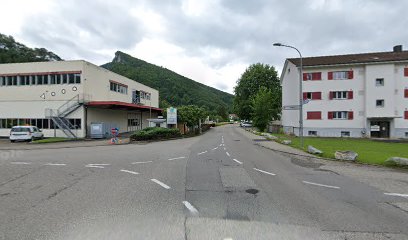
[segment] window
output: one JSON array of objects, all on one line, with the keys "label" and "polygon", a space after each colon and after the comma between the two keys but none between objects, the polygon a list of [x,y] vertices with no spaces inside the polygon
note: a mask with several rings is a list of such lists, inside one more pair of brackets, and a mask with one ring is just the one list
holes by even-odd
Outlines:
[{"label": "window", "polygon": [[307,92],[303,93],[303,99],[315,100],[319,100],[323,99],[321,97],[321,92]]},{"label": "window", "polygon": [[408,132],[405,132],[405,138],[408,138]]},{"label": "window", "polygon": [[62,82],[63,84],[67,84],[68,82],[68,75],[67,74],[63,74],[62,77]]},{"label": "window", "polygon": [[321,112],[319,111],[315,111],[313,112],[307,112],[307,119],[310,120],[321,120]]},{"label": "window", "polygon": [[81,82],[81,75],[79,74],[74,74],[75,82],[76,84],[80,84]]},{"label": "window", "polygon": [[347,119],[347,111],[336,111],[338,112],[333,112],[333,119]]},{"label": "window", "polygon": [[341,120],[353,120],[354,116],[354,112],[350,111],[335,111],[331,112],[328,112],[328,119]]},{"label": "window", "polygon": [[317,131],[308,131],[308,136],[317,136]]},{"label": "window", "polygon": [[118,83],[111,81],[110,82],[110,90],[116,92],[124,94],[127,94],[128,92],[128,86],[123,84]]},{"label": "window", "polygon": [[0,86],[6,86],[6,77],[0,76]]},{"label": "window", "polygon": [[353,71],[337,71],[333,72],[328,72],[328,80],[338,80],[353,79]]},{"label": "window", "polygon": [[304,73],[303,75],[303,79],[304,81],[311,80],[322,80],[321,73],[322,72],[314,72],[312,73]]},{"label": "window", "polygon": [[376,107],[384,107],[385,104],[383,99],[379,99],[381,100],[376,100]]},{"label": "window", "polygon": [[128,126],[139,126],[139,119],[128,119]]},{"label": "window", "polygon": [[377,78],[376,81],[376,86],[384,86],[384,79],[382,78]]},{"label": "window", "polygon": [[350,137],[351,136],[349,131],[341,131],[341,137]]},{"label": "window", "polygon": [[23,85],[22,86],[26,85],[30,85],[30,76],[20,76],[19,79],[19,85]]},{"label": "window", "polygon": [[38,77],[34,75],[30,77],[31,79],[31,85],[36,85],[36,78]]},{"label": "window", "polygon": [[73,74],[68,74],[68,79],[69,79],[68,83],[70,84],[74,84],[75,82],[75,75]]}]

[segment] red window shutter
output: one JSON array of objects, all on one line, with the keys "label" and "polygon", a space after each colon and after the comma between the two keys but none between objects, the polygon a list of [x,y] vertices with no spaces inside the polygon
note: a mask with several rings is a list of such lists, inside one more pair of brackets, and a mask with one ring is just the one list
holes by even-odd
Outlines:
[{"label": "red window shutter", "polygon": [[333,72],[328,72],[328,80],[333,80]]},{"label": "red window shutter", "polygon": [[321,72],[317,72],[319,73],[316,73],[316,79],[314,80],[322,80],[322,76]]},{"label": "red window shutter", "polygon": [[408,121],[408,111],[405,111],[404,118],[405,119],[407,119]]},{"label": "red window shutter", "polygon": [[353,91],[348,91],[348,99],[353,99]]},{"label": "red window shutter", "polygon": [[312,120],[320,120],[321,118],[321,112],[320,112],[314,111],[316,112],[307,112],[307,119]]},{"label": "red window shutter", "polygon": [[349,112],[348,113],[348,118],[349,120],[353,120],[354,115],[352,111],[351,111]]},{"label": "red window shutter", "polygon": [[349,71],[348,74],[348,79],[353,79],[354,77],[353,71]]},{"label": "red window shutter", "polygon": [[332,100],[333,98],[334,93],[331,91],[329,93],[329,99]]},{"label": "red window shutter", "polygon": [[404,76],[407,77],[408,77],[408,68],[404,68]]},{"label": "red window shutter", "polygon": [[404,97],[407,98],[408,98],[408,89],[405,89],[404,93]]},{"label": "red window shutter", "polygon": [[328,112],[328,119],[333,119],[333,112]]},{"label": "red window shutter", "polygon": [[304,100],[307,99],[307,92],[303,92],[303,98]]},{"label": "red window shutter", "polygon": [[307,78],[308,74],[307,73],[303,73],[303,81],[309,80]]},{"label": "red window shutter", "polygon": [[321,100],[322,99],[321,96],[321,92],[313,92],[312,95],[312,99],[315,100]]}]

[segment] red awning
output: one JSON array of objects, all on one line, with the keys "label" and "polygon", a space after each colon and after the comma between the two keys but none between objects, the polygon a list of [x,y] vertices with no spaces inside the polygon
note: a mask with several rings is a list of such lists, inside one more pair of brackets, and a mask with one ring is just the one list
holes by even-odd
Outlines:
[{"label": "red awning", "polygon": [[85,104],[85,105],[89,107],[94,107],[107,109],[126,110],[132,110],[149,111],[151,111],[149,110],[161,112],[163,110],[159,108],[142,105],[135,104],[131,103],[127,103],[118,101],[92,101]]}]

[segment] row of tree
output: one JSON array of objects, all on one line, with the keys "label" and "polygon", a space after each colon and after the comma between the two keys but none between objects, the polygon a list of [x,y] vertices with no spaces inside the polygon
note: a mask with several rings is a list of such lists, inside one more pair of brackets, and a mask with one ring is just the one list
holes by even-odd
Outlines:
[{"label": "row of tree", "polygon": [[281,88],[278,74],[274,67],[266,64],[257,63],[257,64],[250,65],[237,81],[237,85],[234,89],[235,95],[233,105],[235,113],[243,120],[252,120],[254,126],[258,128],[260,131],[264,131],[268,125],[270,121],[279,119],[281,111]]}]

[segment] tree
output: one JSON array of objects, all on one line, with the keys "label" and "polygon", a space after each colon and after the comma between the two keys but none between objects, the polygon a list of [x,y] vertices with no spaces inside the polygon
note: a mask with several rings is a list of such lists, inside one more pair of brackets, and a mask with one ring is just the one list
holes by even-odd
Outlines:
[{"label": "tree", "polygon": [[219,119],[224,121],[228,119],[228,114],[227,110],[224,105],[220,105],[217,110],[216,114],[221,118]]},{"label": "tree", "polygon": [[262,87],[258,92],[252,99],[252,113],[253,125],[259,129],[262,133],[266,129],[270,121],[279,117],[279,108],[276,103],[281,103],[277,96],[273,94],[272,90],[265,88],[267,87]]},{"label": "tree", "polygon": [[198,125],[200,119],[202,120],[206,118],[207,114],[207,113],[203,108],[193,105],[188,105],[186,106],[182,106],[177,108],[178,121],[186,123],[188,127],[193,127]]},{"label": "tree", "polygon": [[278,77],[277,72],[274,67],[266,64],[257,63],[249,66],[237,81],[237,85],[234,89],[235,94],[234,103],[234,112],[241,118],[239,119],[247,120],[251,119],[253,108],[251,107],[252,103],[252,98],[257,94],[261,87],[264,87],[272,92],[276,99],[279,99],[279,104],[275,105],[279,108],[274,110],[280,110],[281,94],[281,89],[280,82]]}]

